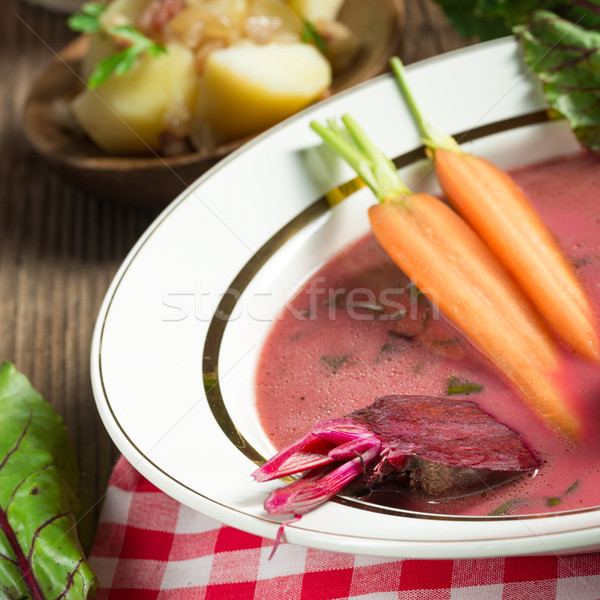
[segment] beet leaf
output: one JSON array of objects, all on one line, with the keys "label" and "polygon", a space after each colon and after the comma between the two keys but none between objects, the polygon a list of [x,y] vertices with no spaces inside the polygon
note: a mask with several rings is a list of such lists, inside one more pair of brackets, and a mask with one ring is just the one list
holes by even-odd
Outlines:
[{"label": "beet leaf", "polygon": [[547,101],[557,117],[565,117],[583,146],[596,152],[600,151],[600,0],[436,0],[443,8],[451,24],[461,35],[486,40],[514,33],[520,38],[523,44],[524,60],[541,81]]},{"label": "beet leaf", "polygon": [[584,146],[595,151],[600,151],[600,31],[588,30],[548,11],[539,10],[533,13],[527,26],[517,28],[516,31],[523,40],[525,59],[542,83],[547,101],[556,112],[568,119],[575,135]]},{"label": "beet leaf", "polygon": [[32,387],[26,377],[18,372],[12,364],[5,362],[0,367],[0,598],[11,600],[72,600],[93,597],[96,586],[96,579],[82,552],[77,536],[75,521],[72,511],[78,479],[75,457],[62,419],[53,409]]}]

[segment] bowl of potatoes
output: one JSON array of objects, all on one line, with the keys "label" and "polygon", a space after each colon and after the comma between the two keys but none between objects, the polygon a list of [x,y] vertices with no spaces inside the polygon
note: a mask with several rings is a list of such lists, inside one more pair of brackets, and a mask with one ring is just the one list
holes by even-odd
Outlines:
[{"label": "bowl of potatoes", "polygon": [[404,16],[402,0],[235,0],[115,0],[87,3],[67,23],[82,34],[59,53],[32,87],[24,109],[24,128],[28,140],[47,162],[76,186],[97,197],[135,204],[165,205],[190,185],[198,176],[247,141],[309,105],[386,71],[389,58],[398,51]]}]

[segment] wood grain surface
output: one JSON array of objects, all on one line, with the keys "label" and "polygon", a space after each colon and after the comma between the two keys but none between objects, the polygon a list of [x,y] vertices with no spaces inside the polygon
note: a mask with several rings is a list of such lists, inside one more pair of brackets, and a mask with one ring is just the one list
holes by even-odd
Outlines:
[{"label": "wood grain surface", "polygon": [[[0,25],[0,359],[13,362],[64,418],[79,461],[81,476],[79,495],[85,512],[78,525],[84,550],[90,549],[109,474],[118,454],[105,431],[96,411],[90,383],[89,352],[92,333],[97,313],[111,279],[129,250],[157,214],[157,209],[127,206],[121,198],[115,197],[113,202],[101,201],[66,184],[30,149],[23,135],[21,124],[22,108],[31,85],[58,50],[76,36],[66,28],[64,16],[19,0],[2,0]],[[406,31],[398,52],[409,63],[464,46],[468,43],[453,32],[445,20],[437,4],[429,0],[406,0]]]}]

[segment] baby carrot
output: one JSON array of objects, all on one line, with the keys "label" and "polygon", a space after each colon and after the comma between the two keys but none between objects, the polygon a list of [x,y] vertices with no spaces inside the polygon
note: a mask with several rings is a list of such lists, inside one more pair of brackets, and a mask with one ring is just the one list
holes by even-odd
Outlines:
[{"label": "baby carrot", "polygon": [[390,63],[426,144],[433,157],[437,177],[447,199],[479,235],[516,279],[537,309],[561,338],[577,353],[591,360],[600,361],[599,345],[594,316],[586,294],[573,268],[558,245],[555,239],[515,181],[505,172],[486,160],[463,151],[454,138],[439,133],[421,116],[407,83],[402,62],[394,57]]},{"label": "baby carrot", "polygon": [[350,116],[341,117],[346,129],[332,123],[328,127],[312,121],[311,127],[350,164],[375,194],[380,203],[369,209],[369,217],[374,234],[387,253],[428,298],[516,385],[530,405],[546,422],[570,436],[576,437],[579,429],[578,419],[569,411],[568,403],[554,383],[552,377],[559,367],[558,351],[551,334],[518,285],[485,244],[461,217],[439,199],[429,194],[412,194],[402,181],[393,164],[374,145]]}]

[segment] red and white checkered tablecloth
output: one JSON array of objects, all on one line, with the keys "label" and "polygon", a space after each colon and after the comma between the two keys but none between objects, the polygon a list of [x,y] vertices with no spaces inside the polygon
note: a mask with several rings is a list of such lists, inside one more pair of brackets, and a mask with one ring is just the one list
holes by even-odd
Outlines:
[{"label": "red and white checkered tablecloth", "polygon": [[269,560],[274,542],[223,525],[187,508],[163,493],[147,481],[122,458],[115,467],[106,496],[102,515],[90,559],[100,581],[98,600],[437,600],[600,600],[600,553],[560,556],[464,560],[398,560],[323,551],[285,544],[279,546],[273,558]]}]

